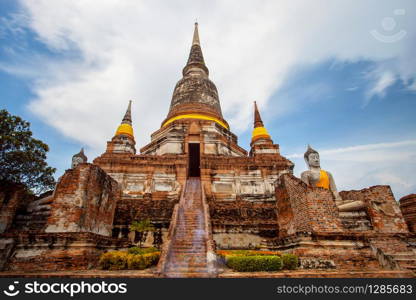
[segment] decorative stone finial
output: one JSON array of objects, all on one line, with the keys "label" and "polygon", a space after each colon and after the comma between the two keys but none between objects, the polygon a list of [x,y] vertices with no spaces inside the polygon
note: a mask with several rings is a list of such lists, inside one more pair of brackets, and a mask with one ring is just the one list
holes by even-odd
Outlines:
[{"label": "decorative stone finial", "polygon": [[198,23],[195,23],[192,44],[188,60],[186,65],[183,70],[183,76],[187,75],[191,72],[195,73],[198,69],[199,73],[204,74],[204,76],[208,76],[209,75],[209,71],[205,64],[205,63],[200,43],[198,27]]},{"label": "decorative stone finial", "polygon": [[194,32],[192,45],[200,45],[199,36],[198,28],[198,24],[199,23],[195,22]]},{"label": "decorative stone finial", "polygon": [[129,104],[126,112],[122,121],[122,123],[127,124],[128,124],[132,125],[131,110],[131,106],[132,100],[129,100]]},{"label": "decorative stone finial", "polygon": [[254,128],[260,127],[264,127],[264,125],[263,123],[259,112],[258,109],[256,102],[255,100],[254,102]]}]

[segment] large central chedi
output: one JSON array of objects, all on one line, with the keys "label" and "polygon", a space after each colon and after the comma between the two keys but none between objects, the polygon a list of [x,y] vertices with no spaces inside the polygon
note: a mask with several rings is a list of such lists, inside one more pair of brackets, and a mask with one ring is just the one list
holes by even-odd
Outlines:
[{"label": "large central chedi", "polygon": [[[137,152],[132,123],[131,102],[113,138],[107,142],[106,152],[89,163],[83,151],[73,156],[72,166],[60,179],[52,194],[34,200],[26,207],[22,208],[17,196],[9,201],[3,201],[3,210],[9,213],[1,220],[3,231],[0,240],[1,268],[11,271],[79,270],[97,267],[98,258],[104,251],[128,248],[141,240],[146,247],[154,246],[161,249],[161,257],[153,276],[178,277],[205,277],[226,276],[216,255],[216,250],[233,249],[251,249],[274,250],[296,254],[300,259],[300,268],[315,270],[330,269],[334,276],[385,276],[388,269],[390,276],[408,276],[415,267],[415,234],[410,232],[389,186],[375,186],[357,191],[336,191],[336,174],[321,170],[318,151],[308,148],[304,156],[309,169],[302,174],[302,180],[293,175],[294,164],[279,153],[279,145],[274,143],[263,122],[256,103],[254,105],[252,138],[249,152],[239,146],[237,136],[232,133],[222,113],[218,90],[209,77],[209,72],[202,53],[197,24],[195,24],[191,50],[181,78],[174,88],[169,111],[160,128],[151,135],[151,141]],[[149,220],[155,229],[144,235],[130,230],[130,224],[140,220]]]}]

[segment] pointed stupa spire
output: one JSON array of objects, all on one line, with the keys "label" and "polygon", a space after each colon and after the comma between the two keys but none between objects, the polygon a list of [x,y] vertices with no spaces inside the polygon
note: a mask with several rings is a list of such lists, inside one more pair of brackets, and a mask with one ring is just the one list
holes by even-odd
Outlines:
[{"label": "pointed stupa spire", "polygon": [[126,112],[122,121],[122,124],[128,124],[132,125],[131,110],[131,106],[132,100],[129,100],[129,104]]},{"label": "pointed stupa spire", "polygon": [[191,72],[198,72],[203,74],[207,77],[209,75],[209,71],[205,64],[204,58],[202,52],[199,36],[198,24],[199,23],[195,22],[192,44],[188,60],[186,65],[183,70],[183,76],[187,75]]},{"label": "pointed stupa spire", "polygon": [[208,78],[209,72],[205,64],[201,48],[200,41],[198,23],[195,23],[191,48],[188,60],[183,70],[183,77],[177,83],[174,90],[169,111],[167,117],[162,123],[162,127],[166,126],[178,120],[188,120],[193,119],[213,121],[222,127],[228,130],[230,125],[223,119],[218,91],[214,83]]},{"label": "pointed stupa spire", "polygon": [[261,118],[256,102],[255,100],[254,102],[254,128],[260,127],[264,127],[264,125]]},{"label": "pointed stupa spire", "polygon": [[265,127],[263,123],[257,106],[256,101],[254,101],[254,129],[252,133],[252,139],[251,143],[253,144],[256,141],[260,139],[267,140],[271,140],[271,138]]},{"label": "pointed stupa spire", "polygon": [[195,24],[193,38],[192,45],[200,45],[199,35],[198,28],[198,24],[196,21]]},{"label": "pointed stupa spire", "polygon": [[134,139],[133,129],[132,126],[131,109],[131,105],[132,101],[130,99],[128,107],[120,125],[119,126],[116,132],[115,136],[124,134],[129,136]]}]

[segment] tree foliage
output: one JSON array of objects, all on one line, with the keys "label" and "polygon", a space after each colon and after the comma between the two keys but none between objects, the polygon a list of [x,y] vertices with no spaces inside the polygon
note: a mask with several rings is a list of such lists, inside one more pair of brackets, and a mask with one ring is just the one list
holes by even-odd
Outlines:
[{"label": "tree foliage", "polygon": [[145,220],[133,221],[132,223],[129,227],[130,231],[138,233],[139,248],[140,247],[141,247],[142,242],[144,241],[146,237],[148,232],[152,232],[156,230],[150,219],[143,219]]},{"label": "tree foliage", "polygon": [[53,188],[55,183],[53,176],[52,176],[56,169],[48,166],[46,159],[46,154],[49,150],[49,147],[41,141],[33,138],[30,129],[30,123],[17,116],[10,115],[8,111],[4,109],[0,111],[0,182],[6,183],[7,182],[24,184],[26,188],[30,189],[36,193],[40,193]]}]

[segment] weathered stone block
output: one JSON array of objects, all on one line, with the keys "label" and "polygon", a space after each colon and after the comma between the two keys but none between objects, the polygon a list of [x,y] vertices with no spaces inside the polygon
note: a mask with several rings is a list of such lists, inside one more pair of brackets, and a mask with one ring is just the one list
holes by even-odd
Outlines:
[{"label": "weathered stone block", "polygon": [[393,195],[390,186],[379,185],[360,190],[344,191],[339,193],[343,200],[359,200],[365,202],[367,209],[367,213],[376,232],[388,232],[407,233],[408,229],[398,204]]},{"label": "weathered stone block", "polygon": [[98,267],[98,262],[100,255],[105,251],[128,247],[127,240],[124,239],[120,240],[95,234],[83,232],[73,233],[42,233],[24,232],[8,236],[15,241],[14,252],[6,266],[6,270],[21,271],[26,271],[30,272],[37,271],[79,270],[84,270]]},{"label": "weathered stone block", "polygon": [[400,199],[400,207],[401,211],[410,231],[412,232],[416,232],[416,194],[411,194],[406,196],[405,196]]},{"label": "weathered stone block", "polygon": [[89,232],[107,236],[111,236],[114,213],[117,201],[120,197],[120,190],[116,181],[109,176],[98,166],[91,164],[80,164],[77,168],[66,171],[58,183],[51,206],[51,214],[47,222],[46,232]]},{"label": "weathered stone block", "polygon": [[292,235],[298,232],[342,232],[343,230],[339,218],[339,214],[332,194],[328,189],[309,187],[299,179],[289,174],[282,175],[276,188],[277,210],[277,218],[279,226],[279,236],[283,237]]},{"label": "weathered stone block", "polygon": [[24,186],[16,184],[3,184],[0,193],[0,234],[9,230],[12,226],[16,213],[18,209],[28,197],[27,193]]}]

